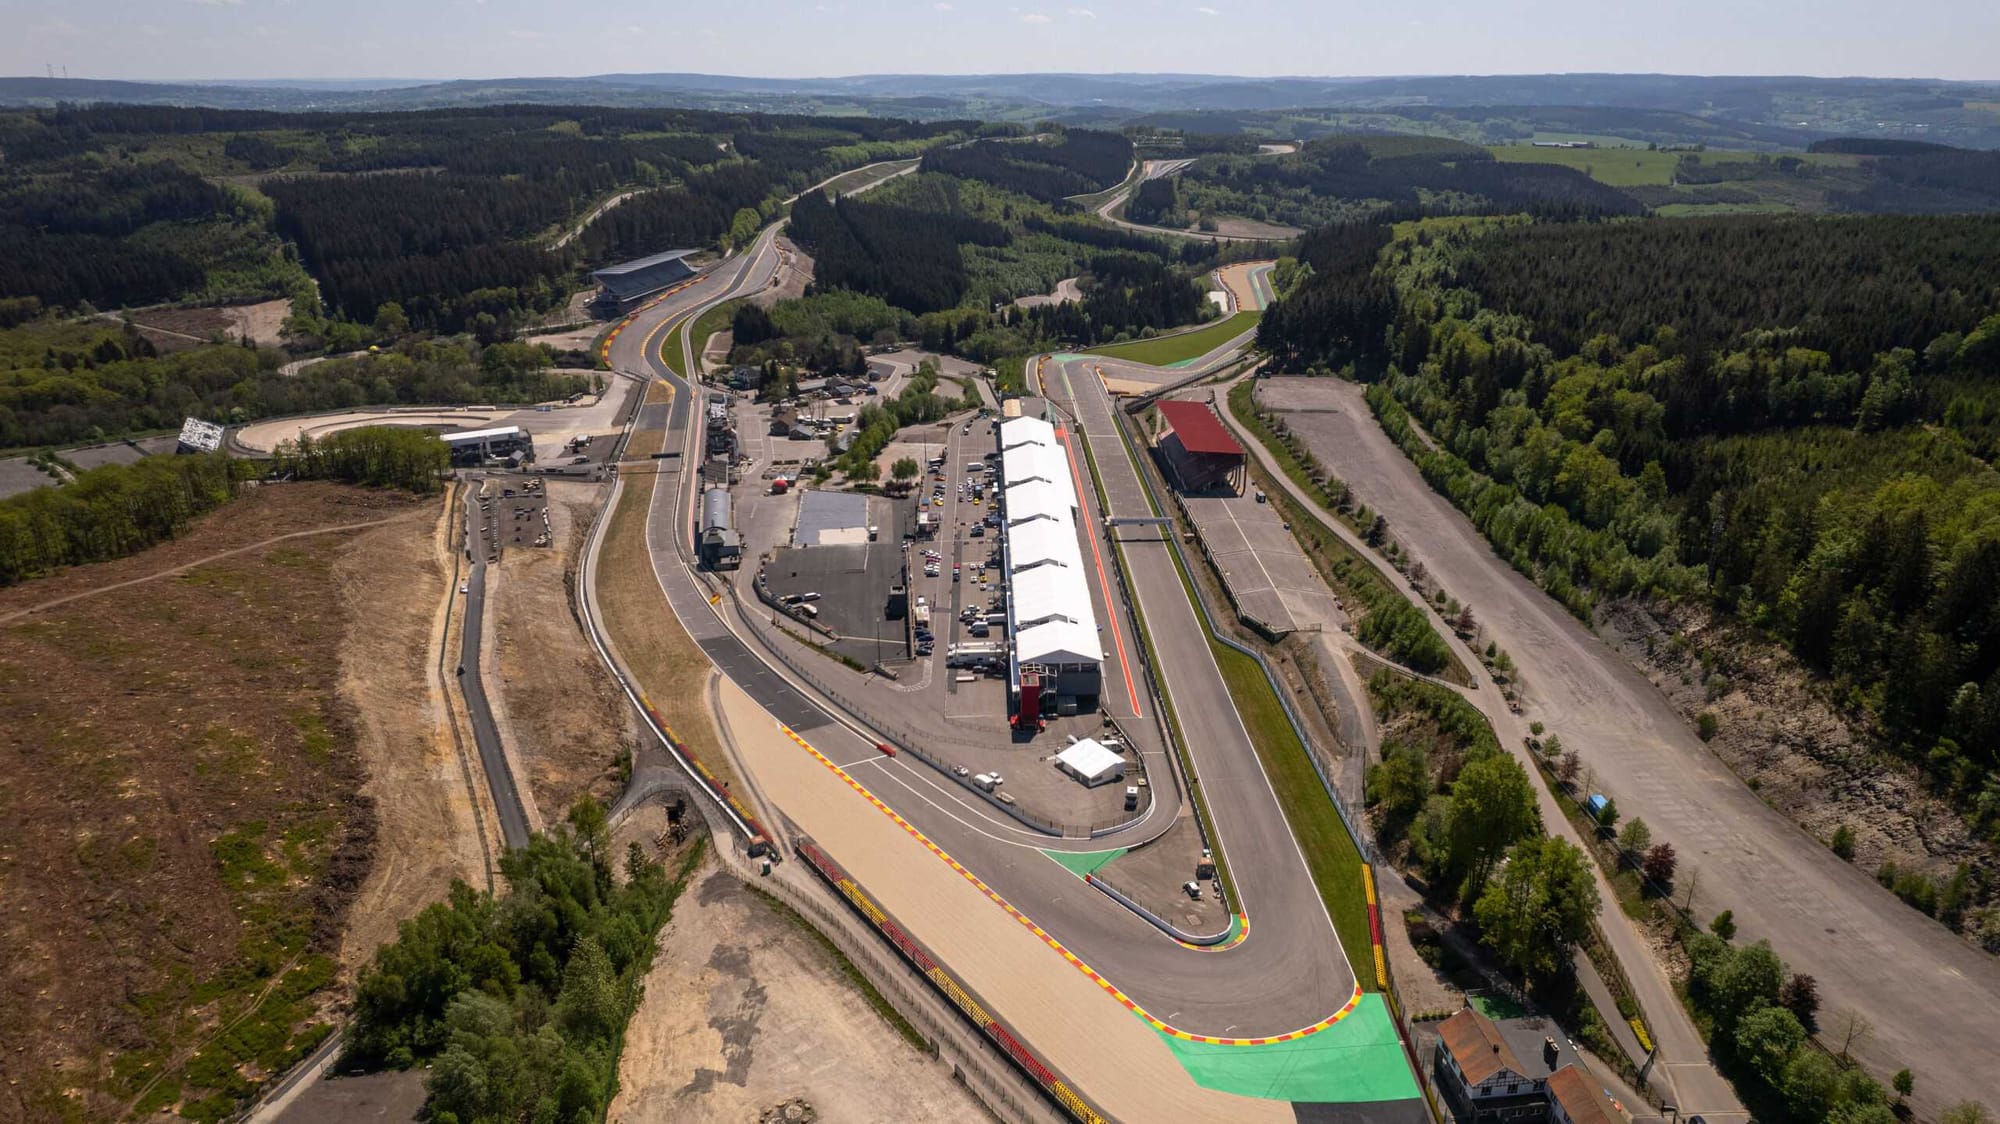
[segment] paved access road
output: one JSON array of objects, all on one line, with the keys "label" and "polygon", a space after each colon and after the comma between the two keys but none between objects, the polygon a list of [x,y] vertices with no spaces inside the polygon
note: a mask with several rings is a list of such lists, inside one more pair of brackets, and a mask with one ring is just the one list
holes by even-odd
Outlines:
[{"label": "paved access road", "polygon": [[1473,606],[1488,633],[1515,658],[1524,687],[1526,717],[1496,716],[1505,740],[1520,740],[1506,729],[1538,718],[1582,756],[1627,817],[1640,816],[1681,855],[1681,880],[1697,877],[1696,909],[1706,915],[1732,908],[1741,941],[1768,939],[1793,969],[1815,975],[1822,995],[1822,1024],[1844,1009],[1859,1010],[1874,1026],[1873,1038],[1857,1053],[1881,1077],[1907,1065],[1916,1075],[1919,1113],[1928,1117],[1962,1097],[1994,1102],[2000,1091],[1990,1063],[2000,1032],[2000,963],[1906,906],[1762,802],[1707,750],[1658,690],[1624,659],[1492,553],[1477,529],[1434,491],[1375,423],[1359,387],[1333,380],[1271,380],[1259,389],[1268,404],[1306,406],[1288,419],[1324,465],[1353,489],[1358,500],[1387,515],[1393,536],[1454,596]]},{"label": "paved access road", "polygon": [[492,537],[491,513],[483,510],[478,498],[485,494],[476,483],[466,491],[464,500],[465,550],[471,562],[463,596],[465,602],[457,680],[467,707],[474,738],[492,795],[504,841],[510,849],[528,846],[531,832],[516,781],[509,766],[486,694],[481,670],[486,565],[497,557],[499,547]]}]

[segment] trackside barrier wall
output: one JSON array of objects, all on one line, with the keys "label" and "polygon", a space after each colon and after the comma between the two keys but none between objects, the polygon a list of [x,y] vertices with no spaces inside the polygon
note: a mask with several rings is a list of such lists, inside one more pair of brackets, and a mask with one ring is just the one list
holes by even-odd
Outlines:
[{"label": "trackside barrier wall", "polygon": [[827,854],[808,839],[797,842],[798,852],[814,870],[880,933],[987,1038],[1079,1124],[1110,1124],[1108,1119],[1051,1070],[1022,1043],[862,890]]},{"label": "trackside barrier wall", "polygon": [[[1380,858],[1365,833],[1358,830],[1350,811],[1327,773],[1319,755],[1278,676],[1262,654],[1234,640],[1221,629],[1203,597],[1198,595],[1191,597],[1211,635],[1226,646],[1255,660],[1300,742],[1352,841],[1364,859],[1364,870],[1371,899],[1374,885],[1370,863]],[[1410,1064],[1425,1095],[1425,1102],[1434,1120],[1440,1118],[1436,1101],[1396,998],[1386,959],[1380,952],[1381,931],[1378,907],[1370,900],[1371,928],[1377,945],[1376,958],[1383,991]],[[1167,536],[1186,573],[1194,573],[1178,534]],[[1151,476],[1142,466],[1137,474],[1157,509],[1160,503]]]},{"label": "trackside barrier wall", "polygon": [[1086,874],[1083,881],[1100,890],[1117,902],[1149,922],[1172,938],[1185,944],[1207,946],[1223,943],[1231,937],[1232,926],[1228,925],[1219,933],[1205,936],[1191,935],[1159,917],[1095,874]]},{"label": "trackside barrier wall", "polygon": [[[1129,828],[1145,817],[1154,798],[1151,784],[1141,791],[1146,795],[1140,807],[1113,820],[1082,824],[1065,824],[1034,815],[1002,801],[972,785],[969,778],[957,776],[949,762],[944,762],[924,749],[916,734],[878,718],[877,707],[865,706],[821,679],[778,640],[768,636],[759,617],[744,601],[732,582],[718,582],[761,645],[815,690],[886,737],[901,752],[908,752],[986,803],[990,807],[1032,829],[1053,837],[1098,838]],[[782,610],[782,606],[772,601],[767,590],[759,589],[756,594],[763,604]]]}]

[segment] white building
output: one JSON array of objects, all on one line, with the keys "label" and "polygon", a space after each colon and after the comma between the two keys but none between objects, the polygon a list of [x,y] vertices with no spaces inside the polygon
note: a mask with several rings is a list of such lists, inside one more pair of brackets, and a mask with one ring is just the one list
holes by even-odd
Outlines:
[{"label": "white building", "polygon": [[1057,766],[1088,788],[1123,780],[1126,763],[1118,753],[1092,739],[1085,739],[1071,745],[1056,755]]}]

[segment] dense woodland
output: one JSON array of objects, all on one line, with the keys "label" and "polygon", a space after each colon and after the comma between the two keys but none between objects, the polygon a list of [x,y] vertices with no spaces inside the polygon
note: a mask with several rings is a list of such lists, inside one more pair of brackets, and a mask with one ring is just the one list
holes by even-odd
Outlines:
[{"label": "dense woodland", "polygon": [[354,1018],[345,1041],[341,1067],[407,1069],[420,1064],[427,1070],[425,1119],[456,1124],[514,1121],[578,1122],[602,1119],[616,1089],[617,1062],[627,1021],[638,1003],[660,929],[685,883],[688,866],[672,877],[634,844],[622,858],[624,878],[614,876],[612,845],[602,808],[587,800],[571,810],[567,823],[499,859],[508,890],[498,897],[454,882],[448,902],[433,905],[400,926],[397,940],[381,947],[358,980]]},{"label": "dense woodland", "polygon": [[924,156],[923,171],[973,179],[1047,203],[1057,203],[1066,197],[1104,191],[1125,180],[1133,159],[1133,144],[1123,134],[1074,129],[1065,131],[1052,143],[1036,139],[982,140],[969,145],[934,149]]},{"label": "dense woodland", "polygon": [[[1990,465],[2000,433],[2000,295],[1991,265],[2000,256],[2000,217],[1843,219],[1753,218],[1613,224],[1440,221],[1411,225],[1371,264],[1363,250],[1380,232],[1323,232],[1306,241],[1290,297],[1264,321],[1271,348],[1295,370],[1318,364],[1384,380],[1369,393],[1379,415],[1435,486],[1466,511],[1502,555],[1582,616],[1607,597],[1698,598],[1787,644],[1836,700],[1878,732],[1883,746],[1917,764],[1987,840],[2000,842],[2000,482]],[[2000,933],[1972,912],[1986,894],[1977,871],[1946,886],[1899,875],[1896,890],[1948,922]],[[1320,315],[1291,315],[1284,305],[1338,307],[1338,290],[1387,281],[1396,286],[1392,309],[1351,314],[1352,331],[1328,335]],[[1416,437],[1419,422],[1439,444],[1434,451]]]},{"label": "dense woodland", "polygon": [[164,354],[122,325],[102,322],[57,323],[37,321],[0,331],[0,448],[53,446],[177,428],[190,415],[234,425],[263,417],[374,405],[466,403],[499,404],[549,401],[589,389],[592,375],[555,369],[558,356],[543,346],[512,343],[478,346],[470,342],[409,339],[378,354],[313,363],[288,376],[280,371],[286,356],[274,350],[215,344]]},{"label": "dense woodland", "polygon": [[[48,307],[116,307],[179,300],[243,300],[292,295],[315,317],[309,271],[332,319],[369,324],[383,304],[395,304],[417,330],[478,331],[487,340],[504,338],[524,318],[555,306],[596,265],[671,248],[708,248],[726,243],[747,211],[753,230],[788,193],[867,160],[919,155],[927,146],[977,130],[973,123],[617,109],[512,106],[394,113],[271,113],[125,105],[0,114],[0,146],[9,156],[0,174],[0,298],[35,297]],[[549,249],[553,234],[616,191],[638,192],[560,252]]]},{"label": "dense woodland", "polygon": [[1235,155],[1202,157],[1178,176],[1144,183],[1127,210],[1133,221],[1182,226],[1200,217],[1236,216],[1301,226],[1392,216],[1531,213],[1563,218],[1638,214],[1644,209],[1634,198],[1577,170],[1550,164],[1498,162],[1486,148],[1438,138],[1383,136],[1334,136],[1309,141],[1297,153],[1273,156]]}]

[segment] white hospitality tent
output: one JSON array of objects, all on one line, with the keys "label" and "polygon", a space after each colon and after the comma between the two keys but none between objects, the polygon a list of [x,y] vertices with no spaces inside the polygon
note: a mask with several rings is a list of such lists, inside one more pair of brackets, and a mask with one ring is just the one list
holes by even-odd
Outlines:
[{"label": "white hospitality tent", "polygon": [[1089,788],[1123,779],[1126,764],[1119,754],[1093,739],[1084,739],[1071,745],[1056,755],[1056,762],[1061,769]]},{"label": "white hospitality tent", "polygon": [[1017,628],[1028,628],[1051,621],[1088,622],[1093,618],[1087,587],[1073,572],[1059,566],[1044,566],[1018,574],[1010,586],[1011,607]]},{"label": "white hospitality tent", "polygon": [[1000,447],[1003,452],[1021,445],[1030,444],[1052,446],[1056,444],[1054,426],[1038,417],[1018,417],[1005,420],[1000,427]]},{"label": "white hospitality tent", "polygon": [[1079,583],[1083,582],[1082,557],[1073,526],[1066,518],[1053,520],[1036,520],[1011,527],[1008,532],[1008,563],[1011,571],[1010,578],[1017,579],[1023,574],[1039,566],[1058,565],[1074,572]]},{"label": "white hospitality tent", "polygon": [[1015,638],[1016,659],[1020,664],[1059,667],[1101,663],[1103,655],[1100,641],[1093,624],[1054,620],[1021,630]]},{"label": "white hospitality tent", "polygon": [[1074,518],[1075,499],[1074,493],[1065,491],[1059,484],[1039,478],[1007,488],[1004,492],[1006,521],[1011,525],[1034,519],[1070,520]]},{"label": "white hospitality tent", "polygon": [[1029,444],[1007,450],[1002,455],[1002,476],[1005,485],[1010,488],[1038,480],[1046,481],[1068,490],[1072,490],[1072,480],[1067,457],[1056,446]]}]

